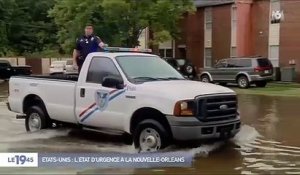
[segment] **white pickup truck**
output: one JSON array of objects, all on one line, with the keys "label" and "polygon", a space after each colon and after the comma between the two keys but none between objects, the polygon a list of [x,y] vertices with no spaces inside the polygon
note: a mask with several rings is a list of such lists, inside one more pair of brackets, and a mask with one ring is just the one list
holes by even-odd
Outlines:
[{"label": "white pickup truck", "polygon": [[134,146],[142,151],[155,151],[163,148],[177,141],[184,141],[225,138],[233,137],[240,129],[240,119],[238,111],[237,98],[235,92],[225,87],[212,84],[188,80],[183,77],[179,72],[158,56],[146,53],[132,52],[117,52],[112,50],[121,50],[111,48],[109,52],[96,52],[88,55],[79,75],[47,76],[16,76],[11,78],[9,82],[9,89],[8,108],[12,111],[18,113],[17,118],[25,118],[25,124],[27,131],[35,131],[51,127],[53,123],[66,124],[72,124],[86,128],[91,128],[99,130],[121,131],[133,137]]}]

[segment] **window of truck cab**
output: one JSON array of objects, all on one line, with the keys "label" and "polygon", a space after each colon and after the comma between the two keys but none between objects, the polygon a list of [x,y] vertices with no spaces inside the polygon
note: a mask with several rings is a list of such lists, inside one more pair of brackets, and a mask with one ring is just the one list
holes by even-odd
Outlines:
[{"label": "window of truck cab", "polygon": [[122,56],[117,56],[116,59],[120,67],[127,78],[130,82],[134,83],[134,79],[138,77],[146,77],[155,79],[166,78],[171,78],[169,77],[180,79],[184,79],[184,77],[176,70],[169,64],[161,58],[157,56],[147,55],[126,55]]},{"label": "window of truck cab", "polygon": [[93,57],[90,63],[87,75],[86,81],[87,83],[91,83],[102,84],[104,77],[109,76],[114,76],[118,77],[122,79],[122,77],[120,73],[114,63],[110,58],[106,57],[102,57],[96,56],[97,57]]}]

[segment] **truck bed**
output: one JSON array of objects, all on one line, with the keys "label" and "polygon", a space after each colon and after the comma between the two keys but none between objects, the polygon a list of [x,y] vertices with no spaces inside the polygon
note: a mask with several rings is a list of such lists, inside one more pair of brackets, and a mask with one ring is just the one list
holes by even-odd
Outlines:
[{"label": "truck bed", "polygon": [[11,78],[9,82],[9,90],[10,92],[9,99],[11,110],[17,113],[24,113],[23,108],[23,100],[19,99],[23,99],[25,100],[28,96],[32,95],[36,96],[42,100],[51,119],[57,120],[70,123],[76,123],[75,113],[74,109],[75,97],[75,92],[78,76],[74,75],[60,74],[54,75],[40,75],[20,76],[16,76]]},{"label": "truck bed", "polygon": [[26,75],[21,77],[32,78],[39,78],[44,79],[55,80],[59,80],[76,81],[77,83],[79,75],[75,73],[70,74],[60,73],[52,73],[54,74],[42,75]]}]

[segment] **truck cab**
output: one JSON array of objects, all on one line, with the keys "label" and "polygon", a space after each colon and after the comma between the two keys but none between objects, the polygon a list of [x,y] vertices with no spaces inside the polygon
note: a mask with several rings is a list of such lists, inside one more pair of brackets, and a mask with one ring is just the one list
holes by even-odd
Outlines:
[{"label": "truck cab", "polygon": [[157,56],[147,53],[141,53],[131,49],[107,48],[109,52],[98,52],[89,54],[77,79],[75,74],[71,78],[67,75],[60,77],[35,76],[19,77],[12,77],[9,86],[9,106],[12,111],[19,113],[18,118],[25,118],[25,124],[27,131],[34,131],[51,127],[51,123],[71,124],[98,130],[121,131],[133,138],[134,145],[141,151],[154,151],[162,149],[176,141],[182,141],[227,138],[233,137],[240,129],[240,120],[235,92],[225,87],[185,79],[181,74],[166,62]]}]

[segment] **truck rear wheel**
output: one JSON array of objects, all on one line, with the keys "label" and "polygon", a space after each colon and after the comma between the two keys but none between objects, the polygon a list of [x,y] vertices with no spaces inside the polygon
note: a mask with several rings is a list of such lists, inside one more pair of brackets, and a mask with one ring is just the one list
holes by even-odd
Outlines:
[{"label": "truck rear wheel", "polygon": [[32,106],[27,110],[26,115],[25,123],[26,131],[30,132],[34,132],[39,130],[46,129],[48,126],[46,114],[42,108],[38,106]]},{"label": "truck rear wheel", "polygon": [[166,147],[170,144],[168,140],[169,139],[169,135],[166,129],[162,124],[155,120],[151,119],[146,119],[138,124],[136,130],[135,128],[134,137],[134,144],[137,149],[139,149],[139,152],[153,152],[157,151]]}]

